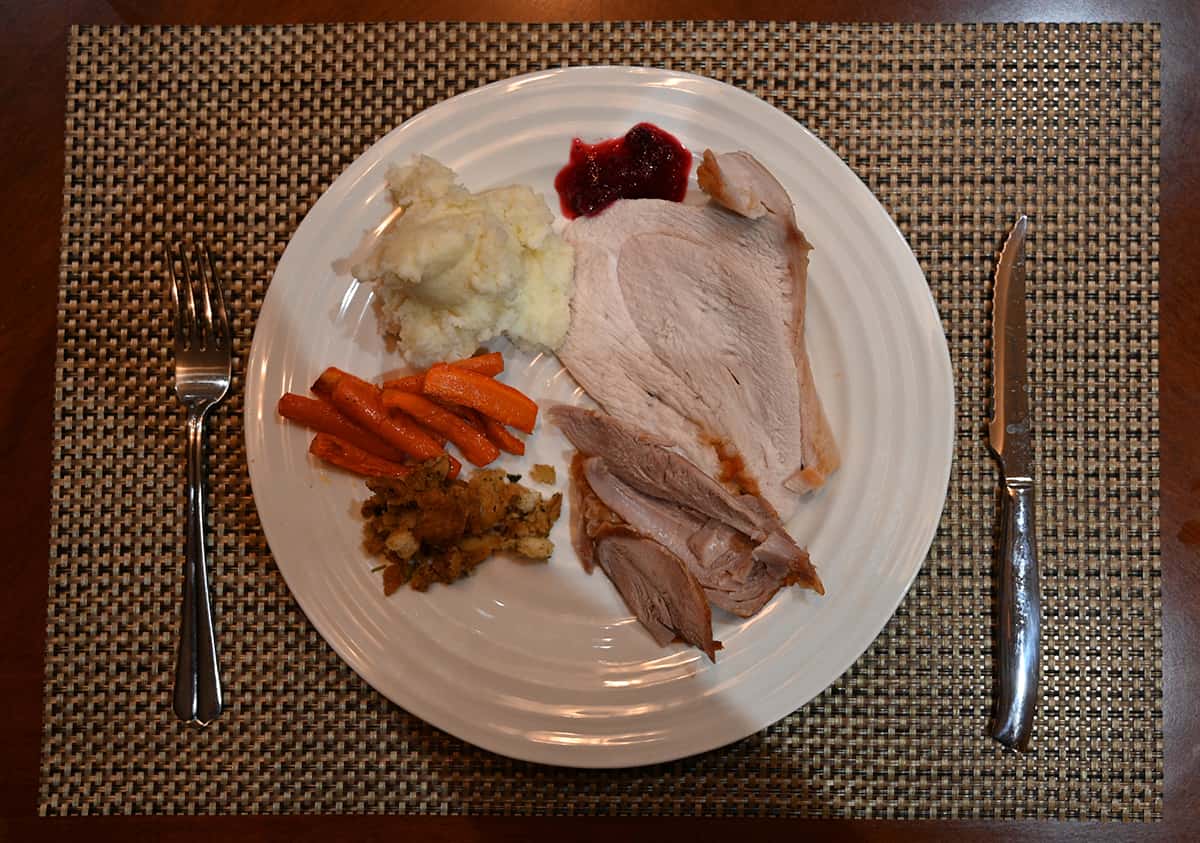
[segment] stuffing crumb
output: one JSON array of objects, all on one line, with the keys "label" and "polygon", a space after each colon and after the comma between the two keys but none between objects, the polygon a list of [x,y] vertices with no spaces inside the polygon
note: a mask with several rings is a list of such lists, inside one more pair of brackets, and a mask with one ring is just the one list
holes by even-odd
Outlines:
[{"label": "stuffing crumb", "polygon": [[555,484],[556,480],[556,472],[554,466],[543,464],[538,464],[533,466],[529,473],[531,478],[536,482],[549,485]]}]

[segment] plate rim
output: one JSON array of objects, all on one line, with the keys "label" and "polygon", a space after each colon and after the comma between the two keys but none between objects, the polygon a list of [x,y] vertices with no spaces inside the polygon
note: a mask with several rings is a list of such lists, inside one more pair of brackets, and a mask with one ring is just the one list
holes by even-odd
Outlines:
[{"label": "plate rim", "polygon": [[[907,597],[924,566],[945,513],[957,447],[957,398],[953,362],[937,302],[924,271],[905,235],[874,192],[834,150],[799,120],[751,92],[714,78],[680,70],[631,65],[589,65],[560,67],[527,72],[481,85],[435,103],[387,131],[346,165],[310,207],[288,239],[260,305],[247,358],[242,429],[252,496],[268,548],[272,547],[271,532],[261,513],[251,449],[252,412],[261,402],[249,400],[263,389],[263,342],[260,327],[289,251],[321,206],[343,197],[356,183],[389,158],[383,151],[398,133],[426,122],[445,108],[454,107],[499,88],[535,84],[559,84],[564,77],[599,77],[613,73],[638,78],[683,79],[759,109],[766,108],[783,117],[827,154],[828,158],[870,198],[869,213],[884,223],[921,279],[925,297],[921,305],[937,324],[936,353],[930,356],[940,372],[947,415],[947,437],[935,450],[945,465],[937,516],[920,536],[921,558],[894,599],[885,619],[860,651],[849,657],[830,682],[778,717],[736,738],[722,737],[681,750],[661,751],[668,743],[653,743],[636,747],[645,757],[632,761],[619,759],[620,748],[588,763],[573,763],[570,748],[519,739],[484,729],[484,737],[466,735],[435,721],[409,702],[401,703],[377,688],[365,674],[370,666],[335,642],[340,637],[325,630],[326,622],[319,612],[314,615],[271,550],[272,561],[304,615],[330,647],[373,691],[431,726],[473,746],[517,760],[576,769],[628,769],[683,759],[736,743],[771,726],[804,707],[842,678],[876,642]],[[351,180],[346,177],[357,168],[362,170]]]}]

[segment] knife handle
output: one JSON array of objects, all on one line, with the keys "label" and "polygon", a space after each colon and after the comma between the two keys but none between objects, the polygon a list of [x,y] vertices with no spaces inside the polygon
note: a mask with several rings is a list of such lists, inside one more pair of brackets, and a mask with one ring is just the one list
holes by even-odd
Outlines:
[{"label": "knife handle", "polygon": [[995,711],[991,729],[992,737],[1007,746],[1023,752],[1028,748],[1038,696],[1040,630],[1040,596],[1035,531],[1033,483],[1029,478],[1009,478],[1005,481],[999,563],[999,650],[997,662],[997,691]]}]

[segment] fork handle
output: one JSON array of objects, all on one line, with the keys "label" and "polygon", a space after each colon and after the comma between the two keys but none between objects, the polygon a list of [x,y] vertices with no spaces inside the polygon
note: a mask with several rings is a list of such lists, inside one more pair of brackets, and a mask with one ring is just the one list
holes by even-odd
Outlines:
[{"label": "fork handle", "polygon": [[191,407],[188,412],[186,431],[187,469],[186,537],[183,600],[180,621],[179,649],[176,666],[173,708],[177,716],[182,720],[208,724],[222,712],[222,693],[208,581],[208,570],[205,545],[205,490],[203,464],[204,422],[207,408]]}]

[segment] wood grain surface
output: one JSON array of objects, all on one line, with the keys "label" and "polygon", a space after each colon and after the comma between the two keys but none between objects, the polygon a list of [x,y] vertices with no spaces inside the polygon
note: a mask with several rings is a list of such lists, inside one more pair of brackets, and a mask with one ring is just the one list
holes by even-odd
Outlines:
[{"label": "wood grain surface", "polygon": [[[330,0],[244,0],[236,4],[198,1],[1,0],[0,10],[0,167],[7,200],[0,204],[0,229],[6,263],[0,324],[0,546],[6,577],[0,592],[0,759],[0,840],[207,840],[211,839],[372,840],[419,834],[422,840],[651,839],[683,833],[698,839],[763,838],[810,834],[823,839],[1050,840],[1193,840],[1200,825],[1200,438],[1192,435],[1200,415],[1200,160],[1200,7],[1194,0],[1158,3],[1074,2],[762,2],[657,0],[470,2],[457,0],[341,3]],[[589,20],[606,18],[740,18],[818,20],[974,21],[1161,21],[1163,36],[1162,62],[1160,386],[1164,665],[1165,820],[1157,825],[759,820],[627,820],[398,817],[36,818],[40,742],[48,551],[52,401],[63,155],[66,36],[70,24],[269,23],[418,19]]]}]

